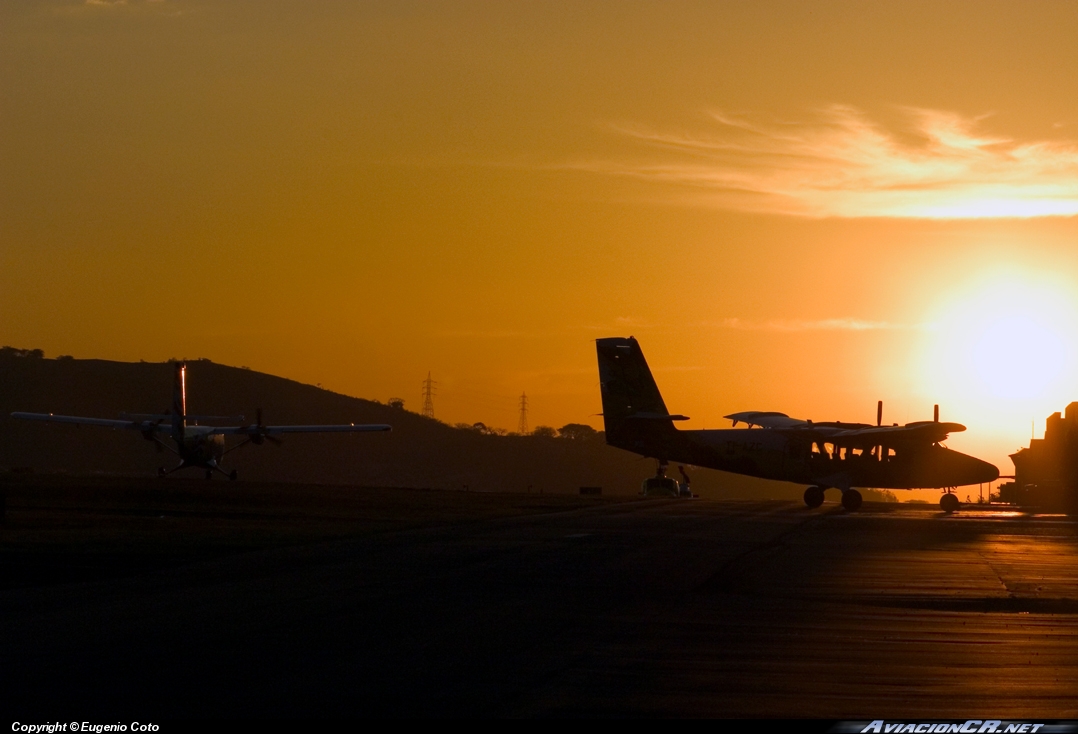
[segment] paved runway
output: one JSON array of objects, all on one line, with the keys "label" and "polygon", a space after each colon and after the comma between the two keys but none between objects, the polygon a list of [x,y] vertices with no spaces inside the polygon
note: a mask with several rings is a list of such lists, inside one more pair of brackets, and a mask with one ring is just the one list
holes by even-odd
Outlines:
[{"label": "paved runway", "polygon": [[2,686],[11,717],[115,721],[117,717],[413,715],[908,718],[1078,718],[1078,543],[1074,523],[1065,517],[968,510],[949,517],[925,506],[871,504],[851,515],[831,503],[812,511],[793,503],[645,500],[505,517],[465,519],[434,527],[368,530],[343,539],[259,550],[111,579],[0,591]]}]

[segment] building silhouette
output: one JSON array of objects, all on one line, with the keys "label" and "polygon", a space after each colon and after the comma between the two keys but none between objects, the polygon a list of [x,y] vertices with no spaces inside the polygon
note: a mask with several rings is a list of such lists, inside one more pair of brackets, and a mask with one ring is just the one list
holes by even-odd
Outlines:
[{"label": "building silhouette", "polygon": [[1072,402],[1066,408],[1064,413],[1057,412],[1048,417],[1044,437],[1031,439],[1029,447],[1010,455],[1015,468],[1015,482],[1000,486],[1000,499],[1005,502],[1059,512],[1073,512],[1078,510],[1078,402]]}]

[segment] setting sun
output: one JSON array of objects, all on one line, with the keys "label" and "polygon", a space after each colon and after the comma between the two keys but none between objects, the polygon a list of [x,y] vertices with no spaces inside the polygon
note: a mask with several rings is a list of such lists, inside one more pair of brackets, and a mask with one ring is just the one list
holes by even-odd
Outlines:
[{"label": "setting sun", "polygon": [[1014,272],[981,279],[956,291],[940,307],[938,318],[925,326],[927,342],[921,367],[925,390],[950,407],[952,413],[960,413],[963,420],[983,429],[999,430],[1009,424],[1027,425],[1031,418],[1042,419],[1078,395],[1075,377],[1076,357],[1073,341],[1078,310],[1075,301],[1060,278]]}]

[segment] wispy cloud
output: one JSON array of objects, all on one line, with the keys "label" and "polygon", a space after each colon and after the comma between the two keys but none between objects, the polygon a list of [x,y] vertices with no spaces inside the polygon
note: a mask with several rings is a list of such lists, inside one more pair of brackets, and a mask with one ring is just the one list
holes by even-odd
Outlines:
[{"label": "wispy cloud", "polygon": [[726,318],[712,324],[721,328],[741,330],[755,330],[788,332],[811,331],[863,331],[910,328],[906,326],[893,324],[887,322],[871,321],[852,318],[842,318],[815,320],[782,320],[754,321],[737,318]]},{"label": "wispy cloud", "polygon": [[507,339],[530,338],[543,335],[539,332],[533,331],[502,329],[490,329],[488,330],[476,329],[471,330],[466,329],[462,330],[444,330],[439,332],[439,336],[446,338],[479,339]]},{"label": "wispy cloud", "polygon": [[48,11],[56,16],[73,18],[86,17],[95,17],[100,13],[117,13],[117,17],[124,16],[137,16],[144,15],[177,17],[183,15],[188,11],[179,8],[176,0],[79,0],[79,2],[67,3],[51,7]]},{"label": "wispy cloud", "polygon": [[503,340],[517,339],[562,338],[586,333],[616,334],[625,334],[627,330],[644,331],[670,331],[688,327],[692,329],[711,328],[745,331],[793,332],[816,331],[871,331],[933,328],[933,324],[900,324],[849,317],[808,320],[804,319],[780,319],[758,320],[730,317],[712,320],[673,323],[647,322],[631,317],[615,317],[612,322],[561,326],[556,328],[528,330],[500,329],[467,329],[445,330],[437,332],[438,337],[454,339]]},{"label": "wispy cloud", "polygon": [[1055,216],[1078,214],[1078,142],[1021,141],[977,132],[983,120],[935,110],[903,109],[908,128],[895,133],[851,106],[832,106],[807,123],[760,123],[719,113],[711,115],[715,128],[705,137],[621,127],[617,130],[649,148],[630,161],[586,161],[570,164],[571,168],[684,186],[683,197],[692,202],[745,211],[812,217],[888,217],[944,219]]}]

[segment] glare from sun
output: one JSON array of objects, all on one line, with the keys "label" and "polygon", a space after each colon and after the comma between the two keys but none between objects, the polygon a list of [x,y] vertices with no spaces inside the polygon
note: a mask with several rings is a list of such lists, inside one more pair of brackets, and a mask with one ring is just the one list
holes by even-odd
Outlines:
[{"label": "glare from sun", "polygon": [[992,397],[1006,399],[1038,398],[1058,385],[1070,356],[1063,335],[1051,326],[1027,313],[1019,313],[1012,315],[1005,315],[978,327],[972,334],[969,357],[979,387]]},{"label": "glare from sun", "polygon": [[1040,417],[1077,398],[1075,337],[1078,333],[1078,304],[1061,280],[1010,274],[984,279],[952,293],[946,303],[938,305],[935,319],[928,326],[928,341],[923,366],[923,387],[939,402],[948,404],[971,421],[993,422],[1014,419],[1017,415]]}]

